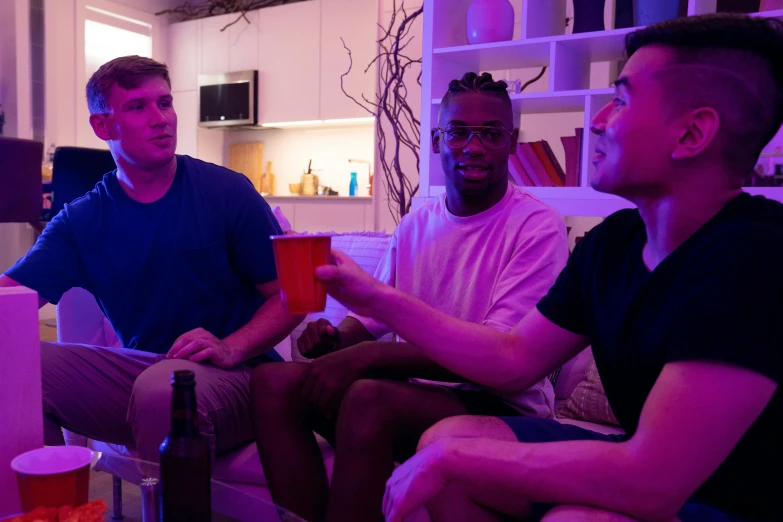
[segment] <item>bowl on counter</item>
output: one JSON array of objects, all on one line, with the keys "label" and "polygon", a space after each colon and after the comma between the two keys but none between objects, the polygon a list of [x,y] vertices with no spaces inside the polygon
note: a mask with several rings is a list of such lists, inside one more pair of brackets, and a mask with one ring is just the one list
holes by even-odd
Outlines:
[{"label": "bowl on counter", "polygon": [[298,195],[301,193],[301,183],[289,183],[289,189],[291,193],[291,194]]}]

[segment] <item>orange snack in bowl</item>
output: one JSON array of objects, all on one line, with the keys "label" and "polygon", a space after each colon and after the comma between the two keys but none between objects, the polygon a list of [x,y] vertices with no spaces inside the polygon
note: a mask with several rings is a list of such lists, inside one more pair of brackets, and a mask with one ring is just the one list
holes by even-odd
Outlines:
[{"label": "orange snack in bowl", "polygon": [[59,508],[50,508],[38,507],[24,515],[13,518],[8,522],[104,522],[104,514],[107,509],[107,505],[101,498],[87,503],[75,508],[68,506],[63,506]]}]

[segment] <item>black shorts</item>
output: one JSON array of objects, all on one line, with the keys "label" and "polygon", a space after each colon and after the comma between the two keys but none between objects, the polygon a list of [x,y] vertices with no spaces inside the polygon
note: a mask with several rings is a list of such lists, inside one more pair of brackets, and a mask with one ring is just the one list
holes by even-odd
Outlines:
[{"label": "black shorts", "polygon": [[[612,442],[620,442],[626,439],[621,435],[614,435],[597,433],[574,425],[562,424],[555,420],[524,417],[504,417],[499,417],[510,427],[520,442],[530,442],[528,443],[580,440],[594,440]],[[757,519],[727,514],[709,505],[696,501],[689,501],[677,515],[682,522],[763,522]],[[533,514],[530,520],[538,520],[555,506],[546,504],[535,504],[533,510]]]},{"label": "black shorts", "polygon": [[497,396],[485,391],[477,390],[467,390],[447,387],[462,403],[465,407],[469,415],[475,415],[499,417],[512,417],[520,414],[515,409]]}]

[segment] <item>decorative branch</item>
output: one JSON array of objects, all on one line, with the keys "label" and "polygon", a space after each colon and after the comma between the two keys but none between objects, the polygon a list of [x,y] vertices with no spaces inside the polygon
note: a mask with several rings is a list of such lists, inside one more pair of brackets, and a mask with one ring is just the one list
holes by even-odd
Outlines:
[{"label": "decorative branch", "polygon": [[[412,199],[418,191],[418,183],[415,187],[403,170],[400,159],[403,152],[408,151],[415,160],[417,173],[420,165],[420,121],[407,101],[408,91],[405,74],[418,68],[416,82],[421,88],[421,58],[415,59],[402,52],[415,40],[409,33],[415,20],[424,12],[422,7],[409,14],[405,9],[404,0],[400,2],[399,8],[393,0],[391,19],[387,27],[379,26],[383,35],[378,40],[378,53],[363,70],[365,74],[377,63],[380,88],[373,101],[363,94],[360,101],[345,90],[345,79],[353,70],[353,59],[351,51],[342,40],[349,59],[348,70],[340,76],[340,88],[346,96],[367,112],[375,117],[380,164],[375,170],[382,173],[381,179],[389,197],[388,201],[389,210],[397,224],[411,209]],[[385,123],[392,128],[389,136],[384,128]],[[402,18],[398,27],[397,19]]]},{"label": "decorative branch", "polygon": [[[361,94],[361,101],[346,91],[345,79],[353,70],[353,59],[351,51],[343,40],[343,46],[348,54],[349,64],[347,71],[340,76],[340,86],[346,96],[376,119],[376,133],[380,162],[375,171],[381,173],[381,179],[389,196],[388,203],[389,209],[397,224],[411,209],[412,199],[418,191],[418,184],[414,185],[401,167],[401,154],[410,153],[415,160],[417,173],[420,166],[421,123],[414,110],[407,102],[408,91],[406,73],[417,70],[416,82],[420,89],[422,76],[421,68],[422,60],[412,58],[405,52],[415,38],[409,34],[415,21],[423,12],[422,7],[410,13],[405,9],[404,1],[393,0],[391,19],[386,27],[379,25],[381,35],[378,41],[378,53],[363,70],[366,74],[373,65],[378,65],[379,91],[372,100]],[[542,78],[547,69],[543,67],[535,77],[521,85],[520,91]],[[390,132],[383,127],[391,128]]]},{"label": "decorative branch", "polygon": [[250,22],[246,15],[250,11],[267,7],[292,3],[306,0],[203,0],[199,2],[186,1],[179,6],[164,10],[154,13],[157,15],[174,15],[179,17],[179,21],[184,21],[198,19],[225,14],[238,13],[240,15],[232,22],[221,28],[221,32],[243,19],[249,24]]}]

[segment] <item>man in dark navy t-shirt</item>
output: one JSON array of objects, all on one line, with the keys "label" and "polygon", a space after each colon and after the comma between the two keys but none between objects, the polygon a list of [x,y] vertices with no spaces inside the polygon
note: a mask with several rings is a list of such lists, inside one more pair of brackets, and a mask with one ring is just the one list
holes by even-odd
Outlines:
[{"label": "man in dark navy t-shirt", "polygon": [[[584,237],[548,295],[509,334],[455,320],[369,277],[345,255],[335,251],[334,264],[316,269],[331,294],[358,313],[383,322],[435,362],[472,381],[499,390],[524,389],[591,345],[610,405],[626,434],[607,436],[551,419],[460,417],[444,420],[423,434],[417,454],[397,468],[387,484],[383,507],[387,522],[397,522],[424,505],[434,521],[471,520],[624,521],[740,522],[780,520],[780,481],[775,472],[783,467],[781,382],[783,378],[783,282],[776,272],[783,262],[783,204],[742,193],[746,177],[783,122],[783,21],[722,14],[676,19],[637,30],[625,40],[629,59],[616,83],[614,99],[593,116],[594,174],[589,178],[594,189],[624,197],[639,208],[616,212]],[[497,346],[504,348],[493,358],[482,356]]]},{"label": "man in dark navy t-shirt", "polygon": [[270,236],[282,233],[271,210],[246,177],[229,170],[185,156],[175,156],[177,123],[166,65],[132,55],[107,62],[92,76],[87,86],[90,122],[97,136],[107,142],[118,168],[104,177],[91,192],[65,206],[26,255],[0,277],[0,286],[24,285],[38,292],[41,304],[58,302],[66,291],[78,286],[91,292],[121,341],[122,349],[42,343],[42,377],[46,444],[62,444],[61,427],[95,439],[135,447],[143,458],[156,460],[158,445],[168,432],[170,421],[170,378],[173,370],[190,369],[196,373],[200,418],[199,427],[217,452],[229,450],[253,439],[247,398],[251,368],[265,361],[282,359],[272,348],[287,336],[303,317],[288,315],[280,298]]}]

